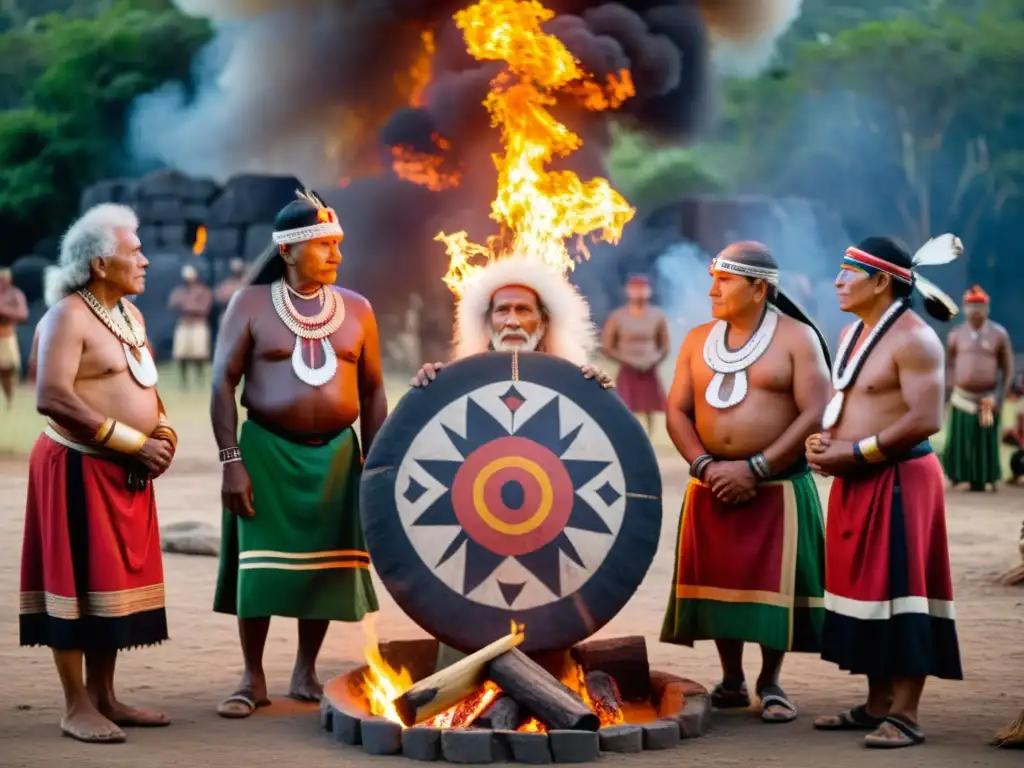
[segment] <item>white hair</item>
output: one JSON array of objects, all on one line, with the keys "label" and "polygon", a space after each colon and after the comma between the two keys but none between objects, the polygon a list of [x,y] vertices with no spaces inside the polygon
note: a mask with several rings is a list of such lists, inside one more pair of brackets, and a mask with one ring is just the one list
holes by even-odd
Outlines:
[{"label": "white hair", "polygon": [[107,258],[115,254],[118,244],[117,231],[123,229],[137,231],[139,224],[138,217],[131,208],[120,204],[102,203],[89,209],[67,229],[63,236],[57,265],[46,271],[44,291],[44,298],[47,306],[52,306],[65,297],[87,285],[92,279],[91,261],[98,258]]}]

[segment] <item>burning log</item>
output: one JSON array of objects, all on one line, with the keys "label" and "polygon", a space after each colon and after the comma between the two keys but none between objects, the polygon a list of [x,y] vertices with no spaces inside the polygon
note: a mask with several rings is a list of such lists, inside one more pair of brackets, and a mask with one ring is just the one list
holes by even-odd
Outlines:
[{"label": "burning log", "polygon": [[503,695],[498,697],[482,715],[478,718],[474,724],[480,727],[489,728],[493,730],[512,731],[516,730],[520,722],[520,708],[514,699],[508,696]]},{"label": "burning log", "polygon": [[597,731],[600,726],[600,719],[586,704],[583,700],[518,649],[511,649],[491,661],[488,671],[488,678],[501,688],[506,695],[512,697],[520,707],[535,716],[551,729],[567,729]]},{"label": "burning log", "polygon": [[485,669],[492,660],[515,649],[525,637],[521,631],[514,632],[495,641],[489,645],[411,686],[393,701],[398,716],[406,726],[413,726],[445,711],[477,691],[485,681]]},{"label": "burning log", "polygon": [[650,668],[645,639],[641,636],[589,641],[575,646],[571,652],[573,659],[588,673],[599,671],[606,673],[619,684],[621,697],[625,701],[649,701],[652,695]]},{"label": "burning log", "polygon": [[591,707],[599,717],[602,724],[608,725],[624,723],[622,711],[623,702],[616,682],[610,675],[602,671],[593,671],[585,675],[585,684],[590,700]]}]

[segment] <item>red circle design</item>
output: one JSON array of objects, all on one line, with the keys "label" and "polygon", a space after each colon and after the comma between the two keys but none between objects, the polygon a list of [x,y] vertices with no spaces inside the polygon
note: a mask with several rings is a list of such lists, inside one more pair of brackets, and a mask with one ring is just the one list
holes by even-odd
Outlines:
[{"label": "red circle design", "polygon": [[[549,449],[531,440],[512,435],[491,441],[472,452],[457,472],[451,487],[451,497],[454,510],[464,531],[478,543],[496,554],[507,556],[523,555],[536,550],[552,541],[564,529],[572,510],[575,492],[569,474],[561,460]],[[473,491],[475,482],[482,471],[494,462],[510,457],[520,457],[534,463],[545,473],[553,494],[551,509],[535,528],[523,534],[515,535],[497,530],[480,517],[474,502]],[[503,522],[514,525],[530,518],[538,509],[542,496],[541,485],[527,470],[517,467],[506,467],[495,471],[486,482],[483,495],[490,513]],[[508,509],[501,497],[502,484],[515,480],[523,486],[524,502],[519,510]]]}]

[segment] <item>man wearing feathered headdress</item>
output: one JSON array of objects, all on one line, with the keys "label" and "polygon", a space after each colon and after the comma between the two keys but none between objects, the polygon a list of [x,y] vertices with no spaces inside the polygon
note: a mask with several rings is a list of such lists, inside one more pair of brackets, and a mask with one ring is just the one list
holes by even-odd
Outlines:
[{"label": "man wearing feathered headdress", "polygon": [[757,643],[761,647],[762,665],[754,687],[765,723],[791,722],[798,711],[780,684],[781,669],[786,652],[819,652],[821,644],[824,550],[821,505],[802,450],[805,437],[816,430],[829,395],[827,344],[804,312],[779,289],[780,268],[768,248],[759,242],[738,242],[723,250],[711,263],[711,307],[715,320],[690,330],[680,347],[665,420],[673,443],[690,466],[691,476],[680,517],[676,566],[661,634],[662,642],[691,646],[700,639],[716,642],[723,676],[711,693],[712,705],[719,709],[746,708],[752,703],[742,663],[744,643]]},{"label": "man wearing feathered headdress", "polygon": [[818,718],[813,725],[821,730],[864,730],[866,747],[900,748],[924,742],[917,711],[927,676],[962,680],[946,531],[944,481],[941,466],[928,441],[942,426],[944,398],[943,346],[936,333],[910,306],[914,291],[922,294],[927,313],[947,323],[957,313],[956,303],[919,273],[919,267],[950,262],[962,255],[960,239],[948,234],[930,240],[913,255],[890,237],[872,237],[847,250],[835,283],[841,309],[859,317],[844,333],[833,370],[833,397],[823,417],[823,431],[807,438],[807,459],[814,469],[835,477],[830,493],[826,532],[825,626],[822,657],[849,672],[868,677],[867,701],[837,715]]},{"label": "man wearing feathered headdress", "polygon": [[[547,266],[540,259],[519,253],[493,260],[462,285],[456,311],[453,356],[455,360],[490,351],[522,350],[553,354],[579,366],[584,377],[595,378],[607,389],[613,386],[610,376],[591,363],[591,356],[597,347],[597,332],[591,320],[588,302],[560,272]],[[444,363],[436,362],[423,365],[411,381],[413,386],[425,386],[436,378]],[[443,667],[460,657],[460,653],[442,645],[439,650],[438,666]]]},{"label": "man wearing feathered headdress", "polygon": [[966,323],[949,332],[946,345],[946,392],[950,407],[943,454],[943,466],[947,476],[954,486],[968,482],[972,491],[984,491],[990,484],[994,489],[1002,476],[999,452],[999,436],[1000,416],[1005,395],[1013,381],[1013,349],[1006,329],[989,319],[990,298],[980,286],[976,285],[964,293],[963,304]]},{"label": "man wearing feathered headdress", "polygon": [[[214,610],[237,616],[245,669],[237,690],[217,707],[223,717],[243,719],[268,702],[262,655],[271,616],[298,618],[298,650],[288,696],[303,701],[319,700],[323,691],[316,674],[316,661],[330,621],[355,622],[378,609],[358,508],[358,491],[362,460],[387,414],[377,324],[369,301],[355,292],[335,286],[343,232],[335,212],[310,193],[302,193],[277,214],[272,246],[253,267],[251,284],[233,295],[224,316],[214,360],[212,418],[222,466],[223,533]],[[235,391],[244,377],[241,402],[248,414],[239,434]],[[352,426],[359,419],[362,449]]]},{"label": "man wearing feathered headdress", "polygon": [[[589,361],[597,346],[596,330],[591,320],[588,303],[560,272],[545,265],[542,261],[525,254],[514,254],[491,261],[462,287],[456,310],[453,359],[494,350],[538,351],[556,355],[580,367],[587,378],[597,377],[604,386],[611,386],[611,378]],[[445,363],[425,364],[413,379],[413,385],[421,386],[433,380]]]}]

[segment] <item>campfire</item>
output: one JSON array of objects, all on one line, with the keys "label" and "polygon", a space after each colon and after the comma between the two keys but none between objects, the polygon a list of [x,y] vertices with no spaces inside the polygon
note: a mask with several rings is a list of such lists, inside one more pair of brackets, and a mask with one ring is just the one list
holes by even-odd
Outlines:
[{"label": "campfire", "polygon": [[360,745],[371,754],[403,754],[420,759],[484,763],[508,758],[521,762],[575,762],[597,758],[601,751],[628,752],[673,747],[683,738],[702,735],[709,721],[710,701],[705,689],[690,681],[650,669],[645,638],[637,636],[586,641],[567,650],[526,654],[518,648],[525,638],[525,627],[513,624],[507,636],[435,673],[438,643],[429,639],[378,643],[371,620],[364,624],[369,641],[365,649],[366,664],[327,683],[320,721],[343,744]]},{"label": "campfire", "polygon": [[[370,714],[390,720],[404,728],[415,725],[443,729],[481,726],[504,731],[545,733],[551,728],[595,731],[600,727],[625,723],[624,703],[616,681],[606,672],[599,670],[588,671],[570,653],[549,654],[547,668],[516,649],[525,637],[525,627],[513,622],[509,635],[415,684],[408,668],[393,666],[382,657],[370,622],[365,625],[370,641],[365,651],[367,667],[356,687]],[[649,675],[644,651],[642,663],[634,672]]]}]

